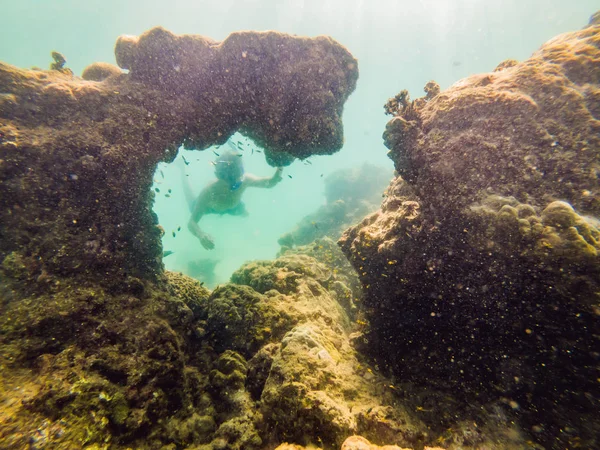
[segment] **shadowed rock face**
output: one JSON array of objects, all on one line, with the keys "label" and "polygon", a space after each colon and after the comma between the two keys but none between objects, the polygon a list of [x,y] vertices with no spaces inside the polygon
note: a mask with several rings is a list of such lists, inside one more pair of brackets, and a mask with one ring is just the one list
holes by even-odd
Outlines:
[{"label": "shadowed rock face", "polygon": [[597,447],[599,402],[598,374],[600,265],[600,234],[597,219],[600,214],[600,114],[600,27],[597,22],[578,32],[565,34],[548,42],[526,62],[504,62],[493,73],[470,76],[440,93],[433,83],[428,84],[426,97],[410,102],[405,91],[387,103],[386,110],[394,114],[383,135],[400,176],[393,181],[381,209],[344,234],[339,243],[360,274],[365,293],[364,303],[371,327],[364,347],[399,378],[464,394],[468,402],[489,402],[500,398],[539,442],[550,448],[576,446]]},{"label": "shadowed rock face", "polygon": [[153,277],[162,270],[160,243],[161,230],[151,209],[153,198],[150,187],[157,162],[173,160],[180,145],[198,149],[225,142],[232,133],[240,130],[266,148],[267,162],[276,165],[288,164],[296,157],[333,153],[342,146],[342,105],[354,88],[357,78],[357,63],[347,50],[328,37],[300,38],[273,32],[245,32],[233,34],[220,44],[202,36],[178,36],[158,27],[138,37],[120,37],[115,48],[117,62],[130,73],[121,73],[116,67],[96,64],[85,71],[86,78],[104,80],[99,82],[74,77],[68,69],[24,70],[0,63],[0,261],[8,257],[6,274],[22,279],[42,279],[51,284],[51,275],[85,274],[92,278]]}]

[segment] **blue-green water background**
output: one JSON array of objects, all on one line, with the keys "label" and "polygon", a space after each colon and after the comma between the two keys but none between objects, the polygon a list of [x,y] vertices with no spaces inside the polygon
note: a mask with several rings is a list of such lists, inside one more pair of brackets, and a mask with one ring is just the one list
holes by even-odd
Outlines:
[{"label": "blue-green water background", "polygon": [[[164,248],[176,252],[164,260],[167,268],[186,272],[189,261],[208,257],[220,260],[217,269],[218,280],[223,281],[246,260],[273,258],[278,249],[277,238],[292,228],[297,221],[323,204],[323,179],[335,169],[357,166],[366,161],[391,169],[381,137],[386,121],[382,106],[386,99],[407,88],[413,97],[421,96],[424,83],[434,78],[443,89],[469,74],[492,71],[499,62],[509,58],[524,60],[543,43],[557,34],[581,28],[600,5],[597,0],[373,0],[242,1],[222,0],[101,0],[0,0],[0,60],[22,67],[49,66],[51,50],[62,51],[76,75],[95,60],[115,63],[113,49],[116,38],[123,34],[137,35],[158,24],[176,33],[200,34],[220,40],[236,30],[274,30],[301,35],[330,35],[348,48],[359,61],[360,76],[356,90],[347,102],[344,113],[345,146],[336,156],[311,158],[312,165],[296,162],[286,169],[283,182],[274,189],[247,191],[244,200],[250,212],[249,217],[209,216],[200,225],[216,239],[216,249],[208,253],[187,231],[188,211],[181,188],[180,170],[175,165],[160,167],[155,178],[161,191],[157,196],[155,209],[166,232],[163,242]],[[186,154],[188,179],[197,193],[213,177],[210,162],[215,156],[209,151]],[[269,176],[274,170],[266,165],[261,153],[244,156],[246,171]],[[170,197],[164,195],[172,189]]]}]

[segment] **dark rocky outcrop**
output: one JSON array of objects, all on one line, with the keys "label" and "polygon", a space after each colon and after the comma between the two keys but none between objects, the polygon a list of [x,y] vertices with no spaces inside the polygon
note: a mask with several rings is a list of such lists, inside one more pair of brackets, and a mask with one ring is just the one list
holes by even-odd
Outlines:
[{"label": "dark rocky outcrop", "polygon": [[462,398],[463,404],[491,405],[500,402],[536,440],[547,448],[598,447],[600,398],[598,381],[600,337],[600,226],[600,119],[598,107],[600,88],[600,27],[594,22],[587,28],[552,39],[526,61],[502,63],[493,73],[473,75],[440,92],[434,83],[427,84],[425,97],[411,101],[406,90],[387,103],[386,111],[393,115],[383,136],[400,175],[392,184],[380,210],[346,232],[339,243],[358,271],[365,289],[364,306],[370,325],[363,348],[399,378]]}]

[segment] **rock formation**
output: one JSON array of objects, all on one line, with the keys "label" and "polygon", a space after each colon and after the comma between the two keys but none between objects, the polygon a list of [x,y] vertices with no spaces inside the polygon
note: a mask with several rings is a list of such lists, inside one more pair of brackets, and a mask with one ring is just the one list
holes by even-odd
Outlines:
[{"label": "rock formation", "polygon": [[283,247],[292,247],[296,245],[306,245],[319,238],[327,237],[337,240],[347,228],[357,223],[368,214],[378,209],[382,193],[386,186],[391,175],[391,171],[366,163],[360,167],[338,170],[327,176],[324,181],[326,202],[314,212],[302,218],[292,231],[286,233],[279,238],[278,243]]},{"label": "rock formation", "polygon": [[463,402],[490,406],[499,402],[534,439],[548,448],[580,446],[590,448],[600,445],[597,417],[600,411],[599,367],[600,305],[600,156],[600,24],[594,18],[587,28],[552,39],[524,62],[506,61],[491,73],[470,76],[441,92],[434,82],[427,84],[425,97],[411,102],[405,90],[386,104],[386,111],[393,115],[383,136],[400,176],[394,181],[380,210],[346,233],[339,242],[359,274],[365,290],[364,305],[370,327],[363,347],[400,379],[464,397]]},{"label": "rock formation", "polygon": [[33,280],[41,275],[49,282],[53,275],[81,276],[112,281],[133,276],[147,278],[161,274],[160,230],[152,208],[151,178],[159,161],[173,161],[181,144],[198,150],[223,143],[238,130],[264,145],[267,160],[275,165],[288,164],[296,157],[333,153],[342,147],[341,115],[344,102],[357,84],[357,61],[341,46],[328,37],[300,38],[273,32],[236,32],[220,43],[201,36],[178,36],[157,27],[138,37],[120,37],[115,48],[118,64],[130,73],[126,74],[96,63],[84,71],[86,77],[103,82],[82,80],[61,66],[55,70],[24,70],[1,63],[0,68],[0,217],[1,229],[0,256],[26,268],[21,275]]},{"label": "rock formation", "polygon": [[[181,145],[200,150],[226,141],[231,134],[239,130],[264,145],[269,163],[288,164],[295,157],[332,153],[342,146],[341,114],[344,102],[354,88],[358,74],[356,61],[345,48],[328,37],[300,38],[273,32],[237,32],[221,43],[199,36],[178,36],[158,27],[138,37],[120,37],[115,50],[120,68],[104,63],[87,67],[83,79],[72,75],[63,56],[54,51],[52,68],[25,70],[0,63],[0,398],[0,448],[115,448],[208,445],[218,448],[260,448],[266,433],[256,431],[257,407],[250,411],[250,395],[237,394],[252,347],[243,355],[235,336],[218,353],[210,347],[206,333],[216,333],[227,316],[218,307],[227,308],[241,288],[230,287],[214,293],[216,307],[206,308],[207,290],[186,277],[162,272],[161,229],[153,212],[152,176],[159,161],[172,161]],[[263,322],[256,332],[256,347],[271,339],[265,328],[278,329],[273,323]],[[212,320],[203,328],[203,313]],[[250,292],[249,299],[263,298]]]}]

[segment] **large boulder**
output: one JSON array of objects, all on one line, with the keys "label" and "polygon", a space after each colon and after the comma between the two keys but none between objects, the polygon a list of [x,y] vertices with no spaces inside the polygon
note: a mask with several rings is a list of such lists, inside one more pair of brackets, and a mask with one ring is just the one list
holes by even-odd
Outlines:
[{"label": "large boulder", "polygon": [[[534,440],[550,448],[582,446],[597,447],[600,388],[598,382],[600,335],[600,114],[600,25],[594,20],[585,29],[555,37],[524,62],[507,61],[491,73],[469,76],[442,92],[433,81],[426,86],[426,96],[411,102],[405,90],[386,104],[386,111],[393,115],[383,136],[399,175],[392,183],[380,210],[345,232],[339,243],[358,271],[365,290],[364,307],[370,326],[362,347],[400,379],[464,398],[463,404],[478,404],[512,414]],[[443,408],[433,406],[432,423],[438,423]]]}]

